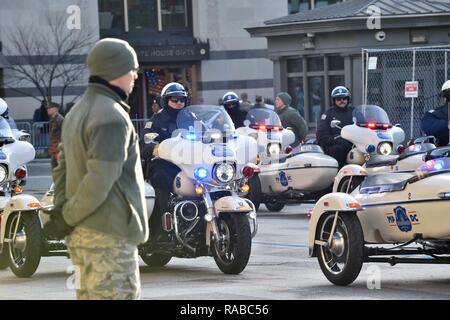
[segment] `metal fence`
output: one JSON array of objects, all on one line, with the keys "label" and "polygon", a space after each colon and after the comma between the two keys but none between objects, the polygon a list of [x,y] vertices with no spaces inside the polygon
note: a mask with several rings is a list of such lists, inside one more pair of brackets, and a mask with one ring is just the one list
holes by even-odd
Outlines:
[{"label": "metal fence", "polygon": [[50,122],[36,122],[32,123],[30,134],[31,134],[31,140],[34,147],[37,153],[44,153],[48,151],[49,136],[50,126]]},{"label": "metal fence", "polygon": [[[385,109],[389,116],[392,123],[399,123],[405,132],[406,137],[412,138],[423,135],[420,128],[420,120],[426,111],[436,108],[442,104],[439,94],[442,85],[450,76],[450,46],[434,47],[412,48],[379,50],[363,49],[363,77],[364,81],[363,94],[364,103],[378,105]],[[405,83],[416,80],[418,84],[418,98],[405,98]]]},{"label": "metal fence", "polygon": [[[23,130],[31,135],[31,141],[37,153],[44,153],[48,152],[48,148],[50,127],[50,122],[33,122],[35,123],[27,122],[16,122],[17,127],[19,130]],[[132,122],[138,135],[141,136],[141,135],[146,123],[148,122],[148,119],[131,119]]]}]

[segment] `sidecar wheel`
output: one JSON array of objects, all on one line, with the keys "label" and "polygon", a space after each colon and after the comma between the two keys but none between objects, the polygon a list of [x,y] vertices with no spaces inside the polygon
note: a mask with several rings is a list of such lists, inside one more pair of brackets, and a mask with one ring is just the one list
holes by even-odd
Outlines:
[{"label": "sidecar wheel", "polygon": [[347,178],[342,181],[341,182],[338,189],[338,192],[348,193],[349,194],[357,188],[361,183],[364,178],[364,177],[357,176],[353,176],[353,179]]},{"label": "sidecar wheel", "polygon": [[169,263],[172,258],[172,256],[158,253],[141,253],[140,256],[141,258],[148,266],[153,267],[162,267]]},{"label": "sidecar wheel", "polygon": [[[15,241],[8,244],[9,265],[12,272],[18,277],[23,278],[32,276],[35,272],[39,265],[41,257],[43,238],[42,230],[38,215],[31,213],[21,214],[20,221],[17,230]],[[6,234],[9,239],[12,239],[16,226],[19,215],[15,214],[9,221]]]},{"label": "sidecar wheel", "polygon": [[248,183],[250,187],[250,190],[246,197],[247,198],[252,201],[252,202],[255,206],[257,212],[261,203],[261,183],[258,174],[254,174],[249,180]]},{"label": "sidecar wheel", "polygon": [[221,214],[217,221],[219,232],[223,237],[223,241],[215,241],[212,247],[213,255],[216,263],[220,270],[226,274],[238,274],[242,272],[247,265],[251,251],[251,231],[248,217],[244,215],[232,213],[233,214]]},{"label": "sidecar wheel", "polygon": [[274,212],[280,212],[285,206],[285,204],[281,202],[272,202],[270,203],[265,203],[265,205],[269,211]]},{"label": "sidecar wheel", "polygon": [[[358,276],[361,270],[363,262],[364,242],[363,232],[358,218],[356,213],[340,213],[338,217],[332,243],[330,247],[321,246],[317,246],[319,263],[322,271],[329,281],[336,285],[345,286],[353,282]],[[331,229],[334,221],[335,213],[328,213],[319,220],[317,238],[322,241],[328,241]]]},{"label": "sidecar wheel", "polygon": [[0,253],[0,270],[3,270],[7,268],[9,264],[8,251],[7,245],[8,244],[4,243],[2,253]]}]

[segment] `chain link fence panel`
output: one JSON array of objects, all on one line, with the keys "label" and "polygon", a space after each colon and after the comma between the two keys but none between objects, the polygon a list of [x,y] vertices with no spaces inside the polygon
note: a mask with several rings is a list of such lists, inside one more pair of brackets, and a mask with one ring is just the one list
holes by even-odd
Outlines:
[{"label": "chain link fence panel", "polygon": [[[363,94],[364,103],[379,105],[387,112],[393,124],[399,123],[405,132],[406,139],[411,139],[423,135],[420,126],[421,119],[428,110],[437,108],[443,104],[440,95],[441,86],[450,76],[450,46],[439,47],[392,49],[377,50],[363,49],[364,90]],[[409,81],[418,81],[418,98],[405,98],[405,84]]]}]

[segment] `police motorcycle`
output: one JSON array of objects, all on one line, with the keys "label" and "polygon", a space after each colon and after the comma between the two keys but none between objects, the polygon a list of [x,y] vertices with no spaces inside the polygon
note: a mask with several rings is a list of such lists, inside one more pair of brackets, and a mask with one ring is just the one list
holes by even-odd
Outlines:
[{"label": "police motorcycle", "polygon": [[[223,107],[204,105],[193,105],[183,108],[179,113],[177,119],[177,130],[170,139],[165,140],[158,144],[155,141],[158,133],[147,133],[144,137],[145,143],[155,143],[157,148],[157,156],[178,166],[181,170],[175,178],[173,187],[174,193],[170,198],[169,209],[162,217],[162,227],[169,241],[151,241],[138,247],[140,256],[149,266],[165,266],[173,257],[186,258],[194,258],[202,256],[212,256],[220,270],[227,274],[238,274],[243,271],[248,262],[251,250],[252,239],[257,233],[256,211],[251,201],[238,196],[238,192],[248,192],[248,180],[252,175],[256,167],[253,163],[256,156],[256,141],[236,133],[231,119]],[[148,213],[153,212],[153,205],[148,205]]]},{"label": "police motorcycle", "polygon": [[349,152],[347,156],[347,165],[340,169],[335,179],[333,187],[333,191],[349,192],[355,188],[362,180],[367,175],[388,171],[411,172],[417,169],[423,162],[423,155],[428,151],[435,149],[437,147],[430,141],[429,137],[417,138],[414,144],[405,148],[402,143],[405,139],[404,131],[397,125],[393,126],[390,122],[388,115],[383,109],[375,105],[363,105],[355,107],[353,115],[354,123],[341,128],[339,119],[331,121],[331,127],[341,129],[340,137],[352,143],[353,147]]},{"label": "police motorcycle", "polygon": [[19,277],[27,277],[32,275],[39,265],[41,254],[41,244],[42,230],[40,221],[38,216],[38,212],[41,208],[40,202],[34,197],[30,195],[22,194],[22,186],[27,174],[25,165],[34,159],[35,155],[35,151],[33,147],[29,142],[17,140],[7,120],[0,116],[0,269],[4,269],[9,266],[12,272]]},{"label": "police motorcycle", "polygon": [[337,192],[326,195],[317,202],[310,216],[309,235],[309,256],[318,258],[321,270],[329,281],[336,285],[344,286],[350,284],[357,278],[364,263],[373,262],[388,263],[393,266],[400,263],[450,264],[450,219],[448,212],[450,197],[450,157],[430,159],[413,172],[386,172],[367,176],[358,187],[349,194]]},{"label": "police motorcycle", "polygon": [[319,145],[311,143],[302,144],[294,149],[289,145],[295,141],[294,133],[288,128],[283,128],[279,116],[272,110],[259,108],[249,110],[246,120],[246,126],[236,130],[241,134],[251,137],[258,142],[258,171],[250,180],[250,190],[249,197],[258,209],[260,203],[264,203],[269,210],[275,212],[281,211],[287,202],[303,202],[316,200],[331,190],[333,179],[338,171],[338,162],[333,158],[325,154]]}]

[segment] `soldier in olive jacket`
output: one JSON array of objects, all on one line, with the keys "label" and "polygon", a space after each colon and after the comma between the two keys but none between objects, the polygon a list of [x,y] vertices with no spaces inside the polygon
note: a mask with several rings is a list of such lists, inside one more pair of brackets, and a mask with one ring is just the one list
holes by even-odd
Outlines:
[{"label": "soldier in olive jacket", "polygon": [[54,199],[55,211],[50,222],[46,227],[47,232],[61,235],[68,234],[66,240],[72,261],[79,272],[77,295],[78,299],[138,299],[140,295],[140,279],[138,265],[137,245],[148,240],[148,220],[144,190],[144,181],[141,164],[138,138],[129,116],[130,107],[124,102],[132,91],[137,75],[138,61],[134,49],[125,41],[117,39],[107,38],[98,41],[88,55],[87,62],[90,75],[88,88],[80,100],[67,115],[63,125],[58,164],[53,173],[55,184],[55,195]]}]

